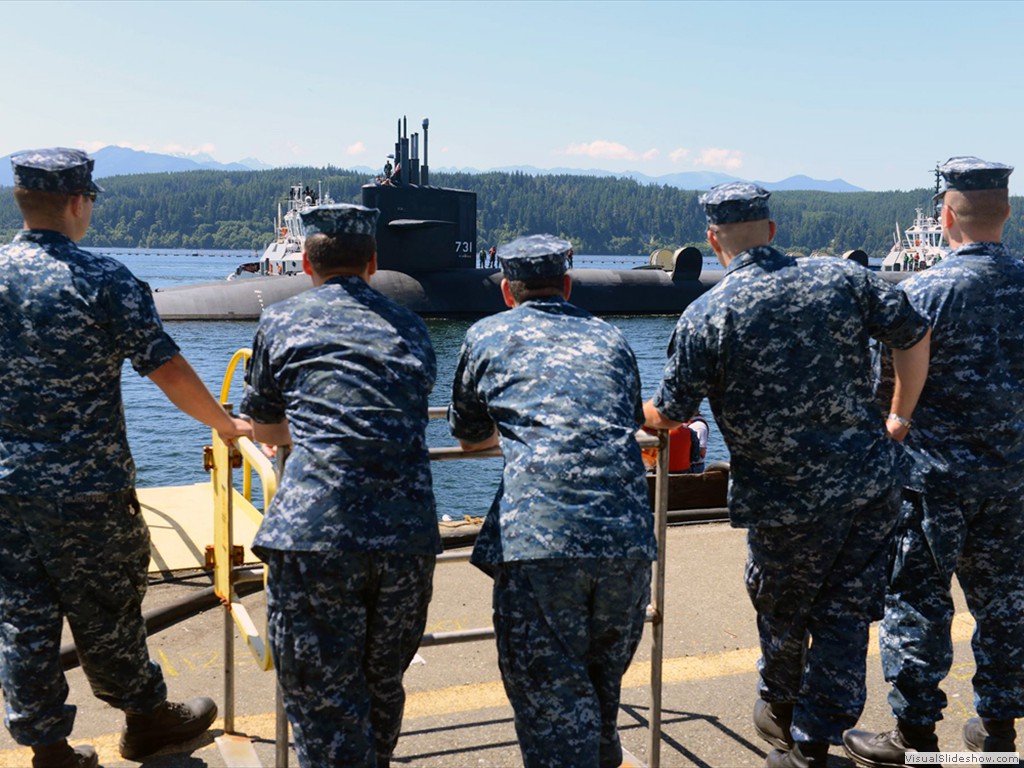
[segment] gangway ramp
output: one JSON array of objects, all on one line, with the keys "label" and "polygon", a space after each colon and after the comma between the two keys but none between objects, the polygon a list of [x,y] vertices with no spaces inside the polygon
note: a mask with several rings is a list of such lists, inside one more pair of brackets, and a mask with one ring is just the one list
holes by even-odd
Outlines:
[{"label": "gangway ramp", "polygon": [[[165,573],[205,568],[207,563],[206,548],[214,543],[214,502],[212,482],[204,482],[188,485],[147,488],[139,488],[137,492],[143,515],[151,534],[151,558],[149,568],[150,573]],[[233,541],[243,543],[243,564],[254,564],[260,562],[247,545],[253,540],[263,514],[237,490],[233,490]]]}]

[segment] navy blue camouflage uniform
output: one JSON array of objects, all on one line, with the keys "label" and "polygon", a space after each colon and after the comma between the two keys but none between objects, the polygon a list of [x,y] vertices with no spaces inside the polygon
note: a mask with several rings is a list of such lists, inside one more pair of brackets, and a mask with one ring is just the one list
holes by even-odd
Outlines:
[{"label": "navy blue camouflage uniform", "polygon": [[[759,694],[766,702],[795,703],[790,733],[797,742],[839,743],[842,732],[856,722],[865,701],[865,664],[869,623],[882,615],[885,561],[898,507],[897,479],[903,462],[901,446],[888,438],[873,399],[876,384],[870,346],[872,337],[900,349],[915,345],[929,328],[900,293],[860,265],[839,259],[793,259],[766,245],[736,255],[720,283],[690,305],[681,316],[669,344],[669,361],[652,403],[660,414],[674,421],[688,421],[706,395],[731,454],[730,519],[734,526],[748,529],[747,589],[756,610],[761,647]],[[716,222],[709,206],[709,221],[722,224],[767,218],[766,192],[752,186],[741,195],[755,196],[756,212],[723,209]]]},{"label": "navy blue camouflage uniform", "polygon": [[[436,360],[424,322],[376,291],[358,276],[338,276],[316,288],[272,306],[263,313],[254,340],[242,410],[260,424],[287,421],[294,444],[279,489],[253,543],[253,550],[270,565],[267,590],[270,643],[301,766],[386,766],[398,740],[405,697],[401,678],[417,649],[425,627],[436,553],[441,550],[425,435],[428,396],[436,376]],[[308,234],[337,231],[330,217],[377,219],[360,206],[325,206],[304,216]]]},{"label": "navy blue camouflage uniform", "polygon": [[[127,358],[139,375],[148,375],[178,354],[178,348],[162,328],[148,287],[115,260],[85,252],[64,234],[47,230],[24,230],[0,252],[0,498],[0,673],[6,708],[5,723],[18,744],[37,746],[60,741],[72,731],[76,707],[66,704],[68,692],[59,657],[63,618],[67,618],[88,680],[96,697],[122,710],[148,713],[166,700],[166,688],[159,666],[149,659],[141,607],[151,544],[134,492],[134,466],[127,441],[120,383],[123,361]],[[86,178],[93,162],[75,149],[14,158],[34,167],[15,167],[17,186],[54,191],[54,178],[76,184],[62,191],[71,194],[100,189]]]},{"label": "navy blue camouflage uniform", "polygon": [[889,699],[896,717],[913,725],[928,725],[940,719],[947,700],[939,685],[950,669],[953,657],[950,628],[954,610],[949,584],[955,571],[977,625],[972,642],[977,670],[973,679],[977,713],[985,719],[1012,719],[1024,716],[1024,324],[1024,264],[1000,243],[970,243],[955,250],[939,264],[900,284],[913,305],[933,323],[930,370],[906,444],[918,460],[899,523],[890,587],[880,637],[884,674],[893,687]]},{"label": "navy blue camouflage uniform", "polygon": [[[639,642],[650,591],[650,561],[657,555],[642,462],[634,434],[642,419],[639,376],[633,353],[619,330],[558,296],[527,299],[520,306],[476,323],[467,333],[454,379],[449,419],[453,436],[470,443],[483,442],[497,429],[505,462],[503,480],[474,549],[472,561],[494,575],[494,618],[501,675],[515,714],[517,736],[526,766],[619,766],[622,754],[616,727],[621,681]],[[543,235],[517,241],[501,249],[502,265],[508,280],[563,275],[568,244]]]}]

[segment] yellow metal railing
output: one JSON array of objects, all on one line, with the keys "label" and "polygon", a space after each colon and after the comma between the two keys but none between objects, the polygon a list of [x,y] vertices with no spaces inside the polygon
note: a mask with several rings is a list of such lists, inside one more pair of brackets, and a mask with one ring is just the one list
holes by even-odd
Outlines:
[{"label": "yellow metal railing", "polygon": [[[266,632],[259,631],[235,592],[235,565],[240,565],[238,551],[232,540],[233,522],[233,468],[240,457],[243,476],[243,498],[252,503],[252,475],[256,474],[262,483],[264,515],[276,491],[277,481],[272,463],[250,439],[238,438],[236,449],[228,445],[213,431],[213,467],[212,475],[214,503],[214,591],[224,603],[262,670],[269,670],[273,666],[266,640]],[[251,349],[241,349],[231,358],[221,388],[220,403],[230,411],[228,400],[232,381],[239,364],[251,357]]]},{"label": "yellow metal railing", "polygon": [[[236,449],[224,443],[214,430],[212,479],[214,498],[214,587],[230,618],[225,619],[225,679],[224,728],[226,735],[234,732],[234,625],[238,628],[262,670],[267,671],[273,667],[266,634],[266,623],[261,634],[236,594],[234,586],[238,577],[233,567],[239,563],[238,550],[232,540],[233,488],[232,469],[240,466],[243,472],[242,496],[251,503],[253,473],[262,483],[264,516],[277,489],[279,477],[288,453],[286,446],[279,448],[276,467],[250,439],[238,439]],[[652,627],[651,711],[649,721],[648,759],[650,768],[660,766],[662,667],[665,578],[664,573],[668,491],[668,438],[663,430],[656,436],[638,430],[635,438],[642,448],[658,448],[654,501],[655,531],[658,544],[658,559],[653,563],[651,603],[647,611],[647,620]],[[288,732],[281,693],[278,685],[275,765],[284,768],[288,765]],[[454,633],[438,633],[424,636],[424,645],[439,645],[493,637],[493,628],[488,627]],[[429,448],[430,460],[501,457],[500,448],[468,453],[457,446]],[[251,358],[251,349],[240,349],[230,359],[221,388],[220,402],[230,412],[230,390],[238,365]],[[439,555],[438,562],[468,560],[469,556],[460,552]],[[445,418],[446,408],[429,408],[429,418]],[[223,754],[231,746],[219,745]]]}]

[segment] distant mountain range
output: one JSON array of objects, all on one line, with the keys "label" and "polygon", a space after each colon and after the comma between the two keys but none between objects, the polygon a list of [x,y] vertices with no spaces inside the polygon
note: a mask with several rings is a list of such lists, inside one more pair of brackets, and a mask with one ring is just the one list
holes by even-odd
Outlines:
[{"label": "distant mountain range", "polygon": [[[684,172],[655,176],[651,176],[637,171],[615,172],[597,169],[578,169],[564,168],[542,169],[531,166],[507,166],[490,170],[501,172],[520,172],[533,175],[550,174],[582,175],[603,177],[608,176],[633,179],[642,184],[664,185],[686,190],[706,190],[716,185],[737,181],[750,181],[734,176],[710,171]],[[777,182],[752,181],[768,190],[803,190],[837,192],[857,192],[866,191],[841,179],[825,180],[814,179],[804,175],[795,175]],[[476,173],[481,172],[474,169],[433,169],[437,172],[450,171]]]},{"label": "distant mountain range", "polygon": [[[110,176],[156,173],[171,173],[203,170],[244,171],[268,169],[274,167],[251,158],[232,163],[220,163],[208,155],[181,156],[139,151],[115,146],[108,146],[90,154],[96,161],[94,177],[98,179]],[[13,176],[8,155],[0,159],[0,186],[13,186]]]},{"label": "distant mountain range", "polygon": [[[200,170],[244,171],[269,169],[275,167],[250,157],[233,163],[220,163],[208,155],[180,156],[138,151],[109,145],[91,154],[96,159],[95,178],[111,176],[153,173],[173,173]],[[462,173],[477,174],[491,171],[510,173],[519,172],[531,175],[566,175],[629,178],[646,185],[665,185],[686,190],[706,190],[715,185],[744,179],[716,172],[685,172],[652,176],[635,171],[615,172],[598,169],[557,168],[543,169],[530,166],[507,166],[482,171],[472,168],[431,168],[434,173]],[[832,192],[859,192],[864,190],[841,179],[819,180],[803,175],[795,175],[777,182],[754,181],[768,190],[806,190]],[[0,158],[0,186],[13,186],[13,180],[9,157]],[[380,170],[360,166],[349,169],[372,176]]]}]

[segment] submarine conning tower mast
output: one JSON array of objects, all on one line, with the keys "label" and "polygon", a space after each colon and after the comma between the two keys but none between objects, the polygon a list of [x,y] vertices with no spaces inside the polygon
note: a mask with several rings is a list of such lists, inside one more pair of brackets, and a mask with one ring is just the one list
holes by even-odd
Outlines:
[{"label": "submarine conning tower mast", "polygon": [[429,186],[429,168],[427,162],[427,134],[429,119],[423,119],[423,165],[419,159],[419,134],[408,135],[406,117],[398,120],[398,135],[395,147],[395,170],[390,178],[362,186],[362,205],[380,210],[376,233],[379,269],[410,273],[454,269],[470,269],[476,267],[476,196],[475,192]]}]

